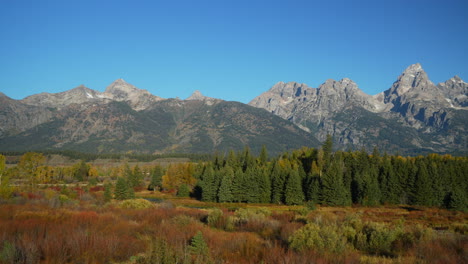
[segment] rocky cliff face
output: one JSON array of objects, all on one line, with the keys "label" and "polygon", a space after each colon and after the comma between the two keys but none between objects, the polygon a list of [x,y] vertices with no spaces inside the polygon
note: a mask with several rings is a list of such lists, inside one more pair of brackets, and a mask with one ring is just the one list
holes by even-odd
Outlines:
[{"label": "rocky cliff face", "polygon": [[339,81],[328,80],[317,88],[311,88],[304,84],[290,83],[278,83],[269,90],[252,100],[249,104],[253,106],[265,109],[285,119],[292,121],[305,130],[313,133],[320,140],[325,140],[327,134],[333,135],[339,147],[344,148],[355,147],[353,148],[380,146],[385,145],[387,150],[410,151],[416,149],[430,151],[466,151],[466,145],[467,137],[462,134],[468,129],[457,121],[465,117],[467,110],[467,84],[457,77],[451,79],[437,86],[431,82],[419,63],[408,67],[393,84],[391,88],[375,96],[368,95],[361,91],[353,81],[346,78]]},{"label": "rocky cliff face", "polygon": [[450,79],[443,83],[438,83],[438,87],[444,94],[446,99],[450,106],[454,108],[461,107],[468,107],[468,83],[464,82],[460,77],[456,76]]},{"label": "rocky cliff face", "polygon": [[20,151],[25,150],[64,149],[88,152],[125,152],[130,151],[148,153],[182,152],[189,153],[210,153],[216,150],[223,151],[230,149],[240,150],[248,145],[255,151],[259,151],[264,144],[272,154],[303,146],[318,146],[319,142],[313,137],[293,124],[264,110],[235,102],[226,102],[222,100],[206,97],[197,92],[186,100],[172,99],[163,99],[118,79],[108,87],[104,93],[97,92],[82,86],[63,93],[34,95],[19,101],[11,99],[0,93],[0,150]]}]

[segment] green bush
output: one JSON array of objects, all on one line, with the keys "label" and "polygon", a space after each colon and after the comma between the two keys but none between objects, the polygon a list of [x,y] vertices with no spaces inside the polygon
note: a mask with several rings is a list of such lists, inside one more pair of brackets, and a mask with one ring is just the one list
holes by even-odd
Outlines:
[{"label": "green bush", "polygon": [[343,235],[340,229],[335,225],[320,226],[314,223],[310,223],[295,232],[289,239],[290,247],[296,250],[301,251],[311,249],[318,251],[325,251],[335,253],[342,253],[346,248],[346,239]]},{"label": "green bush", "polygon": [[3,247],[0,252],[0,262],[3,263],[17,263],[15,262],[17,255],[18,252],[14,244],[11,243],[7,241],[6,240],[3,244]]},{"label": "green bush", "polygon": [[156,206],[151,202],[147,200],[143,199],[128,199],[130,200],[125,200],[119,203],[118,206],[119,208],[126,209],[143,209],[152,208]]},{"label": "green bush", "polygon": [[392,228],[382,223],[370,222],[365,224],[361,231],[357,235],[355,246],[356,248],[367,252],[371,254],[377,255],[394,256],[394,249],[392,246],[403,231],[399,228]]},{"label": "green bush", "polygon": [[236,209],[235,216],[238,223],[246,223],[252,221],[262,221],[266,219],[267,217],[271,215],[271,211],[269,209],[265,208],[241,208],[237,210]]},{"label": "green bush", "polygon": [[223,211],[217,208],[215,208],[211,210],[210,211],[207,218],[207,222],[209,226],[215,227],[219,227],[220,222],[222,221],[223,215]]},{"label": "green bush", "polygon": [[188,185],[186,184],[182,184],[179,188],[177,194],[178,197],[189,197],[190,195],[190,189]]}]

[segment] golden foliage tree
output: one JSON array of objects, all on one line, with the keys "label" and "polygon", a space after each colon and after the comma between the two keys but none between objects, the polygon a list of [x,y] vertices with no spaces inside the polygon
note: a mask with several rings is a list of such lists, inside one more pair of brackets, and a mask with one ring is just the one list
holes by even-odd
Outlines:
[{"label": "golden foliage tree", "polygon": [[193,176],[194,169],[191,163],[185,163],[183,164],[174,164],[169,166],[166,173],[162,178],[162,185],[164,189],[171,190],[178,189],[181,185],[185,184],[191,187],[195,186],[196,180]]},{"label": "golden foliage tree", "polygon": [[39,168],[45,163],[46,157],[41,153],[28,152],[23,155],[18,163],[18,167],[20,174],[22,178],[27,180],[29,187],[31,191],[35,188],[38,182],[40,174],[38,176]]}]

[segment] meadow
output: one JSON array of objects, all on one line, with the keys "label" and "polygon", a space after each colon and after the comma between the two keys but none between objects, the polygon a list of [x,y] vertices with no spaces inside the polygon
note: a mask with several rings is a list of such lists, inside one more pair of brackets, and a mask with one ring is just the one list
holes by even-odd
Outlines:
[{"label": "meadow", "polygon": [[[291,179],[301,179],[304,187],[317,185],[307,185],[310,172],[317,171],[321,181],[331,172],[324,165],[324,178],[319,166],[315,167],[315,160],[304,154],[314,155],[315,151],[307,149],[269,162],[265,156],[256,158],[245,154],[229,155],[224,161],[216,156],[214,161],[189,162],[185,159],[178,159],[141,162],[134,160],[96,160],[89,163],[77,160],[72,161],[36,153],[27,153],[5,166],[5,156],[0,155],[0,214],[0,263],[408,263],[468,263],[468,215],[462,196],[451,196],[451,203],[459,207],[428,206],[419,204],[416,199],[411,203],[387,203],[383,192],[372,206],[354,202],[353,195],[362,195],[364,201],[370,201],[364,192],[357,192],[352,188],[347,196],[335,201],[353,201],[338,205],[323,199],[327,185],[321,183],[314,189],[298,188],[312,194],[309,199],[304,195],[297,199],[287,186]],[[255,186],[255,175],[269,176],[261,171],[276,171],[280,164],[284,169],[278,175],[284,175],[284,188],[277,189],[278,199],[274,201],[274,180],[282,177],[272,177],[272,191],[265,201],[264,196],[255,194],[248,186]],[[464,170],[465,160],[448,157],[432,156],[428,158],[455,165]],[[245,188],[245,193],[225,186],[235,186],[236,177],[244,179],[240,187]],[[309,172],[294,164],[308,164],[312,164]],[[359,179],[360,173],[352,174],[348,171],[351,180]],[[233,177],[230,167],[239,167]],[[409,165],[419,159],[406,159]],[[421,182],[422,177],[416,177],[414,183]],[[385,190],[377,185],[377,190]]]},{"label": "meadow", "polygon": [[106,203],[102,188],[96,187],[86,191],[79,187],[65,189],[49,188],[38,190],[32,193],[22,193],[0,205],[0,259],[1,263],[467,263],[468,213],[435,208],[396,206],[364,207],[317,207],[235,203],[220,204],[203,202],[188,198],[178,198],[172,194],[144,190],[136,193],[139,198],[121,201],[112,200]]}]

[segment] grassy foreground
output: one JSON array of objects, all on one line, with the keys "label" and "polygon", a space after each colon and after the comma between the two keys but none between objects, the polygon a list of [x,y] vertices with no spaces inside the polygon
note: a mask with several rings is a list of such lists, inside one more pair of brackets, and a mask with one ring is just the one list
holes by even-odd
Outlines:
[{"label": "grassy foreground", "polygon": [[187,198],[179,198],[167,193],[141,191],[136,194],[139,199],[105,202],[103,191],[98,189],[82,192],[71,189],[66,195],[61,190],[43,189],[33,193],[24,193],[0,204],[0,263],[468,263],[468,213],[433,208],[396,206],[368,207],[338,207],[290,206],[266,204],[218,203],[207,203]]}]

